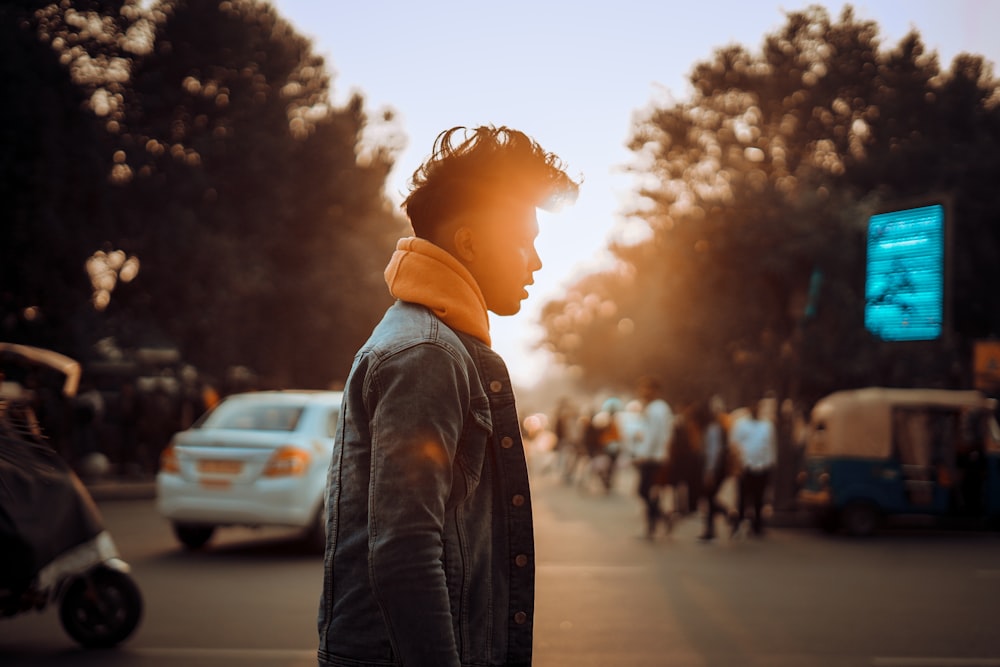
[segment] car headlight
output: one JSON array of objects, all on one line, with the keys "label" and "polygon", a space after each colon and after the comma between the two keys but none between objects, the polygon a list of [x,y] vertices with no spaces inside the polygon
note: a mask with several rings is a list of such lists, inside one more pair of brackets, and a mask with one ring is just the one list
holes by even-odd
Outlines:
[{"label": "car headlight", "polygon": [[266,477],[297,476],[303,475],[308,468],[311,458],[310,453],[306,450],[291,446],[282,446],[275,451],[268,461],[262,474]]}]

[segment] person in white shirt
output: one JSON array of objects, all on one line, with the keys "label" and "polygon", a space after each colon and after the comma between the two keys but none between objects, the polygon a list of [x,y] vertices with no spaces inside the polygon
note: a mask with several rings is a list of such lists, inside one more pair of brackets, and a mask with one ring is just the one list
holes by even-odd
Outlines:
[{"label": "person in white shirt", "polygon": [[673,431],[674,414],[666,401],[659,397],[660,385],[654,378],[644,377],[639,380],[637,389],[639,398],[643,405],[642,416],[642,424],[637,441],[633,444],[632,455],[639,476],[637,493],[644,503],[646,523],[644,537],[648,539],[653,539],[657,525],[664,517],[660,504],[660,491],[662,484],[662,475],[668,460],[670,439]]},{"label": "person in white shirt", "polygon": [[732,526],[732,534],[736,535],[745,517],[747,504],[753,506],[752,530],[755,536],[763,536],[763,502],[771,471],[776,463],[776,439],[775,428],[771,421],[760,417],[759,403],[751,406],[750,415],[737,421],[732,428],[730,437],[740,456],[742,467],[738,482],[738,511]]}]

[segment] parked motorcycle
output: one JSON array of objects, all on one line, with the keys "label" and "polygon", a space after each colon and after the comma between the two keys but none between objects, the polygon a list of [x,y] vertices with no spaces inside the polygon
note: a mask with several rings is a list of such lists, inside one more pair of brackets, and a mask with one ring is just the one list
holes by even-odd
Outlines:
[{"label": "parked motorcycle", "polygon": [[[46,442],[28,405],[18,396],[0,395],[0,619],[58,604],[61,625],[71,638],[86,648],[110,648],[127,639],[139,625],[143,608],[142,596],[126,562],[122,560],[90,494],[67,462]],[[70,398],[75,394],[81,368],[75,361],[47,350],[0,342],[0,360],[56,368],[67,377],[62,392]]]}]

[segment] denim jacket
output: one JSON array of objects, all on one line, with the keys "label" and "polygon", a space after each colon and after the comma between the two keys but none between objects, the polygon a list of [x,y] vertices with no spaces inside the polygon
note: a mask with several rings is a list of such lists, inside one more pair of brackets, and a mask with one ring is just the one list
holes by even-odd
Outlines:
[{"label": "denim jacket", "polygon": [[449,328],[423,306],[397,300],[358,353],[347,383],[327,486],[327,546],[324,562],[324,581],[318,617],[320,665],[343,667],[386,667],[527,666],[531,664],[535,559],[527,470],[511,384],[504,362],[484,343]]}]

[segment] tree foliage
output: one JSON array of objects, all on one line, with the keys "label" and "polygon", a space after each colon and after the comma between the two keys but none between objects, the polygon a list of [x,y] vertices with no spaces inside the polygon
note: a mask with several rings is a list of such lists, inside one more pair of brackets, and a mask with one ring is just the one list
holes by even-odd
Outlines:
[{"label": "tree foliage", "polygon": [[[124,348],[157,343],[177,346],[187,362],[219,375],[230,365],[246,365],[280,385],[323,386],[345,374],[353,353],[389,300],[380,276],[384,261],[405,225],[384,196],[384,184],[394,158],[393,146],[367,143],[364,134],[369,121],[360,95],[340,108],[330,102],[330,81],[323,61],[269,4],[244,0],[210,3],[182,0],[163,0],[148,7],[130,3],[85,4],[77,1],[48,6],[36,31],[68,71],[97,137],[86,144],[103,162],[88,188],[101,192],[105,204],[97,219],[66,224],[90,229],[89,241],[75,243],[77,279],[86,282],[84,259],[96,251],[111,279],[88,313],[89,334],[82,343],[113,335]],[[125,261],[133,262],[128,276],[122,270]]]},{"label": "tree foliage", "polygon": [[8,340],[18,340],[61,349],[71,349],[82,317],[86,315],[90,291],[83,269],[86,258],[102,240],[108,206],[108,189],[102,175],[110,168],[110,156],[102,151],[98,128],[85,108],[87,91],[74,81],[59,52],[51,47],[52,36],[45,31],[43,2],[24,0],[0,4],[0,117],[0,259],[0,336]]},{"label": "tree foliage", "polygon": [[[974,338],[1000,334],[998,271],[1000,196],[992,186],[1000,176],[1000,92],[983,58],[963,53],[945,73],[914,31],[888,52],[881,50],[876,24],[856,19],[848,6],[837,22],[816,6],[788,14],[787,21],[755,54],[740,46],[722,48],[691,71],[692,99],[672,105],[652,104],[635,124],[631,141],[642,204],[631,214],[631,224],[646,230],[642,241],[614,245],[619,268],[585,278],[562,300],[549,303],[543,315],[546,347],[597,383],[630,385],[638,374],[650,371],[663,377],[675,397],[684,401],[720,391],[741,402],[771,390],[808,399],[840,387],[871,383],[957,384],[968,379],[959,371]],[[889,345],[874,338],[863,329],[866,218],[883,207],[937,198],[950,202],[952,217],[952,328],[945,340],[919,345]]]}]

